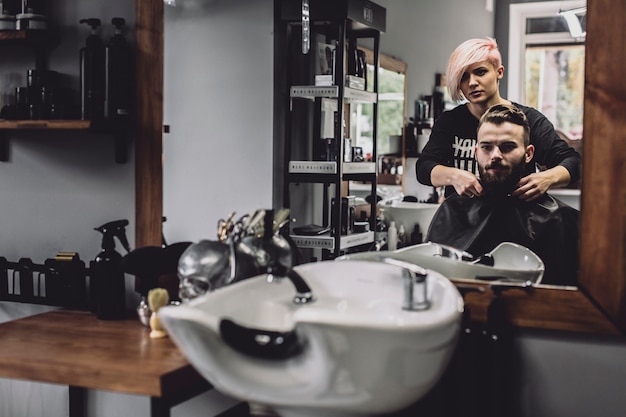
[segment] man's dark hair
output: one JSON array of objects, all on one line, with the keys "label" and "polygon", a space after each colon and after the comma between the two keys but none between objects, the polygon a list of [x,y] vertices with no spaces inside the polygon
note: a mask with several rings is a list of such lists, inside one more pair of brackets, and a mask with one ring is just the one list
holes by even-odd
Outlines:
[{"label": "man's dark hair", "polygon": [[513,105],[505,104],[497,104],[490,107],[480,118],[477,130],[485,123],[490,123],[498,126],[506,122],[509,122],[524,127],[524,145],[527,146],[530,144],[530,128],[528,120],[525,114],[519,109]]}]

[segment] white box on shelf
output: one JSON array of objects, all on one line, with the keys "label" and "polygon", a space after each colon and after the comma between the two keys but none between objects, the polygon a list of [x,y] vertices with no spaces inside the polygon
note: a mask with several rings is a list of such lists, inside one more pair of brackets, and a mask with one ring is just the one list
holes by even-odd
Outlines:
[{"label": "white box on shelf", "polygon": [[359,173],[375,173],[375,162],[344,162],[342,166],[343,172],[344,174]]},{"label": "white box on shelf", "polygon": [[375,234],[372,230],[368,232],[360,233],[355,233],[341,236],[341,245],[342,249],[356,246],[368,243],[373,243]]},{"label": "white box on shelf", "polygon": [[335,126],[334,122],[335,118],[335,113],[338,109],[338,104],[336,99],[325,98],[321,98],[321,115],[320,138],[333,138]]},{"label": "white box on shelf", "polygon": [[359,90],[352,88],[346,87],[344,91],[344,96],[346,100],[351,102],[358,103],[358,102],[365,103],[376,103],[378,98],[377,93],[366,91]]},{"label": "white box on shelf", "polygon": [[315,85],[318,86],[332,86],[334,83],[333,76],[331,75],[315,75]]},{"label": "white box on shelf", "polygon": [[359,90],[365,90],[365,82],[364,78],[352,75],[346,75],[345,86]]}]

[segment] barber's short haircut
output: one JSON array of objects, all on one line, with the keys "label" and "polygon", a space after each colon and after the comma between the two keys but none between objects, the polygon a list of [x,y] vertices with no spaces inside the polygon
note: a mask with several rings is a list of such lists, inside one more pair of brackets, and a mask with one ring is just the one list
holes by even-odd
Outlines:
[{"label": "barber's short haircut", "polygon": [[447,86],[452,99],[456,101],[462,100],[463,96],[460,87],[461,81],[463,74],[469,66],[479,62],[488,61],[497,69],[502,65],[502,60],[496,40],[487,36],[486,38],[478,38],[470,39],[464,42],[457,47],[450,56],[447,68]]},{"label": "barber's short haircut", "polygon": [[523,111],[513,105],[507,104],[497,104],[490,107],[480,118],[477,130],[478,131],[483,124],[488,123],[498,126],[506,122],[522,126],[524,130],[524,145],[527,146],[530,144],[530,128],[528,120]]}]

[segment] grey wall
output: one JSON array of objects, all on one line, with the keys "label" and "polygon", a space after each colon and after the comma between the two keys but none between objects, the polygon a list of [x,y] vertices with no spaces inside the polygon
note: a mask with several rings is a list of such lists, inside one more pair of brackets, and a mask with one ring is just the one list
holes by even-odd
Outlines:
[{"label": "grey wall", "polygon": [[177,0],[178,8],[167,7],[165,23],[165,123],[171,125],[171,133],[164,136],[164,214],[168,219],[164,226],[165,237],[171,242],[188,240],[215,239],[217,219],[225,218],[233,211],[237,211],[237,218],[258,208],[272,208],[272,185],[273,5],[271,0],[204,1],[192,0]]},{"label": "grey wall", "polygon": [[522,332],[516,340],[512,356],[519,373],[511,376],[511,383],[508,387],[513,399],[508,412],[503,414],[512,417],[585,417],[591,416],[618,417],[624,416],[626,411],[626,399],[623,394],[623,385],[626,378],[626,344],[623,337],[590,337],[583,335],[527,330]]}]

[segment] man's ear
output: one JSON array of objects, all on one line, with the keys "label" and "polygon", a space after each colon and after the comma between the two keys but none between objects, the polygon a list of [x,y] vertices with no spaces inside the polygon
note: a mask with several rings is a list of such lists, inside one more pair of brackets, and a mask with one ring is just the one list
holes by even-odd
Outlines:
[{"label": "man's ear", "polygon": [[534,155],[535,148],[534,145],[531,144],[526,147],[525,157],[526,163],[529,163],[532,159]]}]

